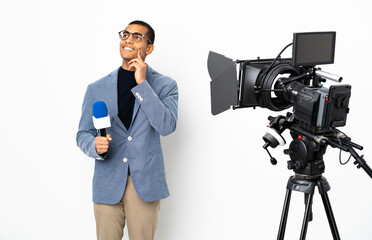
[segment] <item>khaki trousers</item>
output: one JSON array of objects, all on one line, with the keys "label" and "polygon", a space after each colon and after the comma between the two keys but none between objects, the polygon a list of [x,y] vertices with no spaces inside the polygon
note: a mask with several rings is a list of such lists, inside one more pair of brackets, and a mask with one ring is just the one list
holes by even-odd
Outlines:
[{"label": "khaki trousers", "polygon": [[107,205],[94,203],[94,211],[96,222],[97,240],[121,240],[123,236],[125,223],[127,223],[128,233],[130,240],[153,240],[158,223],[158,218],[160,206],[160,200],[151,202],[143,202],[139,197],[135,190],[132,179],[129,175],[128,177],[127,186],[124,194],[120,202],[114,205]]}]

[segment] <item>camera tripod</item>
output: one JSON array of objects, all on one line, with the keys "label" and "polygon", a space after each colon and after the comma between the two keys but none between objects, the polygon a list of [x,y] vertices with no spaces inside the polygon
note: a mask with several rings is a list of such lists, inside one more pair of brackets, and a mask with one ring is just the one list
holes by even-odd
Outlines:
[{"label": "camera tripod", "polygon": [[328,220],[334,240],[339,240],[340,238],[335,219],[327,193],[330,189],[328,182],[322,175],[325,170],[325,164],[323,160],[327,145],[350,153],[356,161],[354,163],[358,168],[362,168],[372,179],[372,170],[361,155],[360,157],[354,149],[354,147],[362,151],[363,147],[353,142],[344,134],[339,136],[335,134],[340,134],[339,130],[322,134],[315,134],[302,128],[288,120],[292,115],[287,113],[287,118],[283,116],[273,117],[269,117],[270,125],[268,131],[263,138],[265,142],[263,147],[270,156],[270,160],[273,165],[277,163],[276,159],[272,157],[268,149],[269,146],[274,148],[279,145],[283,146],[285,141],[281,134],[285,129],[290,129],[290,133],[293,139],[288,149],[284,150],[284,153],[290,156],[291,161],[288,161],[288,169],[293,170],[296,174],[290,177],[287,184],[284,204],[277,239],[282,240],[284,239],[285,232],[292,190],[304,193],[305,199],[305,212],[301,231],[300,240],[305,240],[309,221],[312,221],[312,205],[315,187],[317,187],[321,196]]},{"label": "camera tripod", "polygon": [[305,197],[305,212],[302,226],[301,231],[300,240],[304,240],[306,237],[307,229],[309,221],[312,221],[312,205],[315,187],[318,187],[319,192],[321,196],[328,220],[334,240],[339,240],[340,238],[339,234],[327,192],[331,189],[326,178],[321,175],[308,176],[297,174],[295,176],[291,176],[288,181],[284,204],[277,238],[279,240],[283,240],[284,238],[289,208],[292,190],[296,191],[303,192]]}]

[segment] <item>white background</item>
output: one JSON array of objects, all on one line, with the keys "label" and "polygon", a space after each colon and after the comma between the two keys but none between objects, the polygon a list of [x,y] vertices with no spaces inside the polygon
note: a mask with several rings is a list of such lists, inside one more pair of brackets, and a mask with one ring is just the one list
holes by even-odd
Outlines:
[{"label": "white background", "polygon": [[[263,109],[251,109],[231,110],[214,117],[210,112],[209,76],[207,69],[207,53],[212,50],[234,59],[274,58],[291,40],[293,32],[316,31],[337,31],[335,64],[323,66],[324,70],[343,76],[344,82],[352,85],[352,94],[347,126],[342,129],[357,143],[363,145],[366,160],[372,167],[372,153],[370,120],[371,74],[372,39],[370,5],[367,0],[341,1],[247,1],[78,1],[74,0],[54,1],[0,0],[0,124],[1,128],[0,193],[0,240],[39,239],[95,239],[95,225],[91,197],[91,185],[94,161],[85,156],[76,145],[75,138],[81,111],[81,106],[86,86],[120,66],[118,31],[124,29],[131,20],[139,19],[149,22],[156,31],[155,51],[147,59],[148,64],[158,71],[177,80],[179,88],[179,123],[175,133],[162,139],[171,196],[162,202],[156,240],[170,240],[275,239],[279,224],[287,180],[294,173],[286,168],[287,157],[281,147],[272,151],[279,163],[274,167],[270,164],[268,155],[262,148],[267,116],[282,114]],[[326,170],[325,174],[332,187],[329,195],[342,239],[372,239],[371,217],[372,211],[372,181],[363,170],[357,170],[352,163],[342,167],[338,161],[338,150],[330,148],[325,156]],[[313,204],[314,220],[309,224],[308,239],[332,239],[320,196],[316,191]],[[303,194],[293,192],[285,239],[298,239],[304,210]],[[281,56],[290,57],[289,49]],[[286,132],[287,143],[291,140]]]}]

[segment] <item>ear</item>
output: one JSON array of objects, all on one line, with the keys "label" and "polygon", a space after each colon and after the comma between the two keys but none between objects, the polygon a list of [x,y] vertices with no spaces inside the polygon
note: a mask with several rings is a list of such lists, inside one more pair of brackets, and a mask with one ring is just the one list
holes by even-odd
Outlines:
[{"label": "ear", "polygon": [[153,44],[149,44],[147,47],[146,51],[146,55],[148,55],[152,53],[154,49],[155,48]]}]

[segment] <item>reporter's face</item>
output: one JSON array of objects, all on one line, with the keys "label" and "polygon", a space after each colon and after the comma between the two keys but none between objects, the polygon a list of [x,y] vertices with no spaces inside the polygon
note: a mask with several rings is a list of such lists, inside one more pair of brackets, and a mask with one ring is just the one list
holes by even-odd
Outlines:
[{"label": "reporter's face", "polygon": [[130,34],[131,33],[139,33],[145,35],[146,35],[147,31],[148,31],[146,27],[140,25],[134,24],[133,25],[129,25],[125,30],[125,31],[129,32],[129,37],[126,38],[128,39],[122,39],[120,42],[120,54],[123,59],[123,60],[130,61],[130,60],[138,57],[138,51],[141,49],[140,54],[143,60],[149,54],[147,50],[150,44],[146,38],[144,36],[141,41],[136,35]]}]

